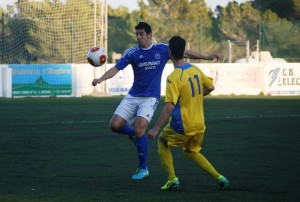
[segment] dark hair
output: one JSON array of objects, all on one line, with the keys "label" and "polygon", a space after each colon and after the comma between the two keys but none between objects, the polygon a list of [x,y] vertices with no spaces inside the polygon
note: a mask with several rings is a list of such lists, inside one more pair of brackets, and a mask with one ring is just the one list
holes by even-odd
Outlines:
[{"label": "dark hair", "polygon": [[144,29],[147,34],[150,34],[152,31],[151,27],[148,23],[144,22],[139,22],[138,25],[135,26],[135,30],[140,29]]},{"label": "dark hair", "polygon": [[186,42],[182,37],[178,36],[173,36],[169,41],[169,49],[171,54],[175,60],[181,59],[184,57],[185,45],[186,47]]}]

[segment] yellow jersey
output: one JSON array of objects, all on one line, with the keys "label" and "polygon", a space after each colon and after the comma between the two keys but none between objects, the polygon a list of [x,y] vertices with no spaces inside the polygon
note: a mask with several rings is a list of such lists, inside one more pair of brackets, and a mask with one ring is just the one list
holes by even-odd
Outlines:
[{"label": "yellow jersey", "polygon": [[167,77],[166,86],[166,93],[165,102],[172,102],[175,106],[169,121],[170,126],[178,133],[184,135],[191,136],[205,131],[204,111],[203,100],[203,88],[211,89],[213,87],[213,83],[212,79],[208,77],[196,66],[195,66],[188,63],[182,66],[176,66],[173,72]]}]

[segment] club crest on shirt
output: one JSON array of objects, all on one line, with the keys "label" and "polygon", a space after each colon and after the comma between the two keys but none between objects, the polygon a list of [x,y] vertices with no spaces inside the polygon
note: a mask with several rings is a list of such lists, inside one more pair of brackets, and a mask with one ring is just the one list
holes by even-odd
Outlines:
[{"label": "club crest on shirt", "polygon": [[161,57],[160,53],[156,53],[155,55],[155,59],[160,59]]}]

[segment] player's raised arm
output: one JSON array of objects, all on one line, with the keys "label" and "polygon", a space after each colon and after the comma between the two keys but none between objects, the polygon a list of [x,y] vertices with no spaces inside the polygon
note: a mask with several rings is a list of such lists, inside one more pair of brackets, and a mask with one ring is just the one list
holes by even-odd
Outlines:
[{"label": "player's raised arm", "polygon": [[113,77],[120,71],[116,66],[114,66],[111,68],[103,74],[100,78],[96,79],[95,78],[92,82],[92,85],[95,86],[98,84],[99,84],[104,81]]},{"label": "player's raised arm", "polygon": [[198,52],[197,52],[190,50],[185,50],[184,55],[185,58],[194,59],[212,60],[217,59],[217,61],[219,60],[219,56],[216,54],[212,54],[208,56],[205,56]]}]

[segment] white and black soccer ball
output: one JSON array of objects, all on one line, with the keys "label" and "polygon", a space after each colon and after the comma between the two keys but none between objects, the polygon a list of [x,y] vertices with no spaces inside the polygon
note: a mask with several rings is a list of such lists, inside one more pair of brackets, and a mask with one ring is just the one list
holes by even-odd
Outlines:
[{"label": "white and black soccer ball", "polygon": [[107,60],[107,55],[104,49],[100,47],[95,47],[91,48],[88,52],[87,56],[87,60],[91,65],[95,67],[99,67],[103,65]]}]

